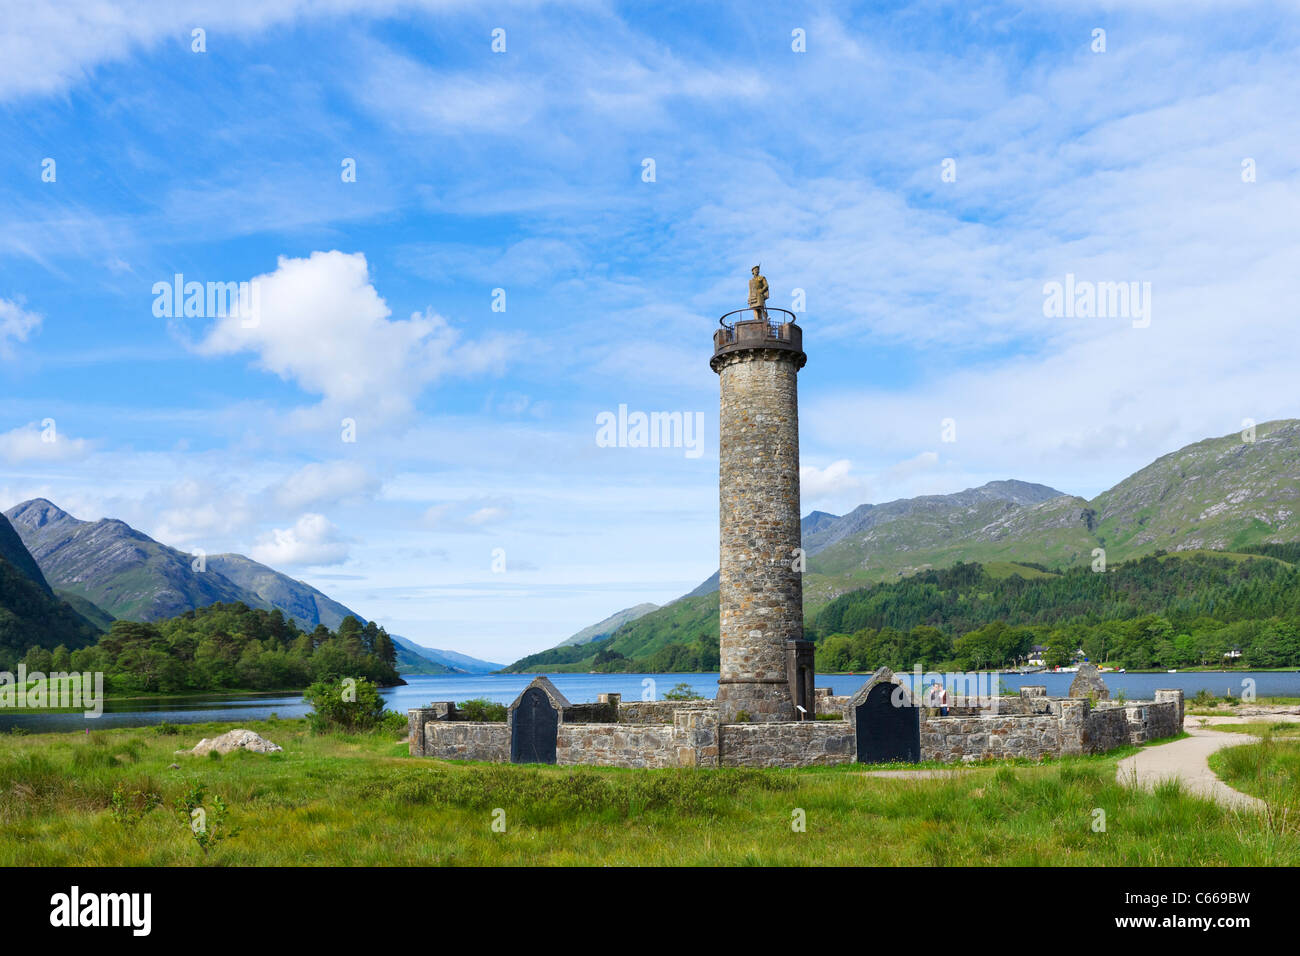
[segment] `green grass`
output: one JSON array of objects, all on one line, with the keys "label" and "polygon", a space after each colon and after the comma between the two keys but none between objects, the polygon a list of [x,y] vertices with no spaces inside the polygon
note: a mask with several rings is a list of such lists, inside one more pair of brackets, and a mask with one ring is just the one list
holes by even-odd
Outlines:
[{"label": "green grass", "polygon": [[1280,721],[1268,722],[1262,721],[1255,723],[1248,723],[1235,725],[1223,724],[1215,724],[1209,725],[1209,729],[1225,732],[1239,733],[1256,736],[1300,736],[1300,722],[1288,722]]},{"label": "green grass", "polygon": [[[1297,725],[1256,725],[1255,734],[1263,738],[1260,743],[1225,748],[1211,755],[1210,766],[1219,777],[1234,788],[1263,799],[1268,806],[1267,824],[1285,837],[1300,834],[1300,740],[1295,739]],[[1248,725],[1243,725],[1240,729],[1244,731]]]},{"label": "green grass", "polygon": [[[233,754],[213,761],[172,754],[231,728],[230,724],[187,725],[179,736],[160,736],[147,729],[0,738],[0,865],[425,865],[429,864],[810,865],[1300,865],[1300,837],[1166,787],[1152,793],[1128,790],[1115,781],[1115,755],[1063,759],[1045,764],[980,765],[936,780],[891,780],[864,776],[856,766],[795,771],[687,770],[645,771],[453,763],[406,756],[406,742],[374,735],[312,737],[300,719],[247,724],[285,749],[280,755]],[[196,786],[230,806],[228,825],[241,831],[205,856],[171,807]],[[1092,832],[1095,808],[1106,811],[1106,832]],[[806,814],[807,832],[791,831],[796,809]],[[506,832],[491,829],[496,809],[505,811]]]}]

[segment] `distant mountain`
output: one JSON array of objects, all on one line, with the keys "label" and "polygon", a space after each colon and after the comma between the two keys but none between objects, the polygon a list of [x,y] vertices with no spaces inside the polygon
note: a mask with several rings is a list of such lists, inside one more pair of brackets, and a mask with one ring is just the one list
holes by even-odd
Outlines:
[{"label": "distant mountain", "polygon": [[[278,609],[308,632],[322,624],[333,631],[346,616],[369,620],[311,586],[242,555],[230,553],[208,556],[203,572],[192,569],[193,556],[160,543],[116,519],[85,521],[74,517],[45,499],[33,499],[10,508],[0,534],[0,558],[9,557],[35,583],[49,592],[52,580],[56,593],[103,630],[116,618],[141,621],[159,620],[218,602],[241,602],[253,608]],[[449,651],[427,649],[391,634],[399,649],[398,670],[405,673],[485,673],[500,669],[501,665]]]},{"label": "distant mountain", "polygon": [[646,602],[617,612],[603,620],[585,628],[563,641],[557,646],[561,647],[585,644],[606,637],[627,622],[635,620],[657,609],[658,605]]},{"label": "distant mountain", "polygon": [[[942,547],[961,535],[1026,507],[1069,496],[1048,486],[1013,480],[1003,480],[948,495],[933,495],[897,500],[878,505],[864,503],[843,516],[814,511],[801,520],[802,545],[810,560],[809,571],[814,573],[824,566],[841,568],[842,558],[813,563],[812,558],[844,542],[852,542],[845,547],[850,550],[867,542],[887,542],[891,552],[905,554],[923,547]],[[717,592],[720,575],[716,572],[684,597],[695,597]]]},{"label": "distant mountain", "polygon": [[[216,602],[247,602],[248,594],[217,571],[197,573],[191,567],[193,556],[159,543],[118,520],[81,521],[44,499],[33,499],[4,512],[47,579],[57,587],[89,601],[116,618],[145,621],[158,620]],[[252,606],[267,608],[265,602],[253,601]]]},{"label": "distant mountain", "polygon": [[424,656],[420,653],[422,649],[408,640],[395,635],[390,635],[396,648],[397,657],[396,668],[401,675],[436,675],[454,673],[451,669]]},{"label": "distant mountain", "polygon": [[54,593],[59,599],[64,601],[100,631],[105,633],[116,619],[88,600],[76,594],[57,588]]},{"label": "distant mountain", "polygon": [[53,592],[35,560],[8,519],[0,521],[0,558],[8,562],[16,570],[52,597]]},{"label": "distant mountain", "polygon": [[[1103,548],[1110,563],[1156,552],[1208,549],[1235,551],[1300,540],[1300,420],[1282,420],[1257,426],[1253,443],[1236,433],[1196,443],[1162,457],[1090,501],[1041,485],[1018,481],[997,481],[950,495],[934,495],[858,507],[842,517],[814,511],[800,524],[809,567],[804,579],[804,612],[809,617],[839,595],[876,582],[894,580],[925,569],[949,567],[957,561],[982,562],[994,573],[1033,575],[1032,564],[1061,569],[1092,562],[1094,549]],[[618,629],[599,650],[635,659],[670,645],[717,641],[717,573],[689,594]],[[589,670],[591,658],[572,660],[565,654],[565,669]]]},{"label": "distant mountain", "polygon": [[311,631],[321,624],[334,631],[345,617],[352,616],[364,622],[368,619],[355,612],[311,586],[239,554],[225,553],[207,557],[208,571],[215,571],[247,592],[255,595],[260,604],[253,605],[280,609],[286,616],[294,619],[302,629]]},{"label": "distant mountain", "polygon": [[0,516],[0,667],[10,669],[33,644],[51,649],[61,644],[72,650],[92,644],[99,637],[99,629],[53,592],[33,558],[8,520]]},{"label": "distant mountain", "polygon": [[848,538],[866,536],[899,522],[906,525],[906,536],[918,541],[937,542],[947,539],[985,517],[1016,510],[1062,496],[1064,492],[1042,485],[1012,480],[991,482],[979,487],[948,495],[933,495],[897,500],[878,505],[863,504],[841,518],[814,512],[819,519],[811,522],[812,514],[803,523],[803,546],[809,555],[816,554]]},{"label": "distant mountain", "polygon": [[400,646],[404,645],[412,652],[453,672],[469,674],[482,674],[495,672],[502,669],[502,664],[483,660],[450,650],[430,648],[415,643],[407,639],[391,635]]}]

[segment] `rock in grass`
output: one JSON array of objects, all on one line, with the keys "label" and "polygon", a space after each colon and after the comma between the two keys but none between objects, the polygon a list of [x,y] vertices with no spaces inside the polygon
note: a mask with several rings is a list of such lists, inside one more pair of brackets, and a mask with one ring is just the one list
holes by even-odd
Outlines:
[{"label": "rock in grass", "polygon": [[282,752],[281,747],[253,732],[245,729],[235,729],[213,739],[203,738],[191,751],[178,751],[178,753],[186,753],[198,756],[202,756],[214,750],[224,755],[238,749],[243,749],[258,753]]}]

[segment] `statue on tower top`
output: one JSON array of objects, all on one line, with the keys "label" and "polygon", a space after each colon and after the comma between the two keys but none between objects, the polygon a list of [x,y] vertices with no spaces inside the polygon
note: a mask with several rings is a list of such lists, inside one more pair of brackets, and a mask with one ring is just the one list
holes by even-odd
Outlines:
[{"label": "statue on tower top", "polygon": [[767,320],[767,314],[765,303],[769,296],[769,288],[767,279],[760,272],[760,264],[752,267],[752,277],[749,282],[748,305],[753,308],[755,320]]}]

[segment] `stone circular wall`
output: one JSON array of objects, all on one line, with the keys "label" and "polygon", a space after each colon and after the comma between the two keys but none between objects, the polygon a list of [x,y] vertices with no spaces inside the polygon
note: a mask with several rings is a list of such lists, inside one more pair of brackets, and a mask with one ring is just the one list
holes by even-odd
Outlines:
[{"label": "stone circular wall", "polygon": [[802,638],[802,574],[794,569],[797,550],[801,546],[797,392],[797,360],[802,354],[780,349],[752,349],[715,358],[720,380],[720,612],[721,658],[718,698],[721,722],[734,722],[737,713],[746,712],[752,720],[791,720],[795,716],[786,674],[785,640]]}]

